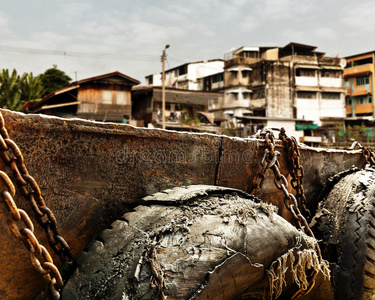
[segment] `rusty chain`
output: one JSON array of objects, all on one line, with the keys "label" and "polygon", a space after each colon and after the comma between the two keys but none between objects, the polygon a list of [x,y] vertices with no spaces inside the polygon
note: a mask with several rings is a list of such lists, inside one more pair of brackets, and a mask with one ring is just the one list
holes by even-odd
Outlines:
[{"label": "rusty chain", "polygon": [[369,148],[366,148],[357,141],[354,141],[349,149],[352,150],[356,150],[354,149],[358,148],[362,150],[362,154],[365,159],[366,163],[373,167],[375,166],[375,155],[374,151]]},{"label": "rusty chain", "polygon": [[[6,165],[11,168],[14,177],[18,187],[22,194],[29,202],[38,222],[45,231],[49,244],[53,250],[60,258],[62,262],[73,260],[68,244],[61,236],[57,227],[57,222],[53,213],[46,205],[41,193],[39,186],[33,177],[29,173],[25,165],[23,156],[17,144],[9,137],[2,114],[0,113],[0,155]],[[60,295],[59,291],[63,285],[62,277],[51,256],[45,247],[40,244],[34,234],[34,226],[27,213],[23,210],[18,208],[14,200],[16,191],[12,181],[5,172],[0,171],[0,178],[6,189],[2,190],[0,195],[8,210],[7,224],[15,237],[23,242],[28,251],[31,262],[35,269],[42,275],[44,280],[49,287],[52,299],[59,299]],[[17,223],[23,223],[21,230]],[[45,260],[42,263],[40,259]]]},{"label": "rusty chain", "polygon": [[[280,154],[280,152],[275,150],[275,138],[273,132],[270,130],[265,130],[260,133],[260,137],[265,139],[266,147],[265,152],[261,162],[262,168],[258,175],[253,178],[252,194],[258,192],[264,181],[266,170],[271,169],[274,174],[274,183],[276,187],[284,193],[284,204],[293,217],[297,228],[301,230],[309,236],[315,238],[314,234],[310,228],[306,219],[301,212],[301,210],[307,213],[309,213],[305,205],[306,200],[302,184],[302,180],[304,175],[303,167],[299,164],[299,153],[298,144],[294,138],[288,138],[285,133],[285,129],[281,129],[279,137],[283,140],[285,147],[290,156],[290,161],[291,165],[289,171],[292,177],[291,185],[296,191],[298,198],[288,191],[288,181],[284,175],[280,171],[280,166],[277,158]],[[302,296],[309,293],[315,285],[315,280],[318,273],[313,269],[309,275],[308,287],[305,291],[300,287],[291,299],[297,299]],[[315,249],[320,263],[322,261],[322,255],[318,243],[316,243]]]},{"label": "rusty chain", "polygon": [[306,207],[306,198],[304,192],[303,184],[302,183],[304,175],[304,169],[300,162],[300,153],[298,144],[294,136],[288,137],[284,128],[280,129],[279,137],[283,142],[285,146],[286,151],[289,157],[289,162],[288,166],[289,168],[289,172],[292,177],[290,183],[292,187],[296,192],[296,197],[298,201],[298,206],[306,217],[311,217],[310,211]]}]

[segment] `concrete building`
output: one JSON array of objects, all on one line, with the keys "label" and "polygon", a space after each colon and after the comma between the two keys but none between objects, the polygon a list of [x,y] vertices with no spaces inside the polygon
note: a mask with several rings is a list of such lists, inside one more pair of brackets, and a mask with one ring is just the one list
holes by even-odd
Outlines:
[{"label": "concrete building", "polygon": [[373,120],[375,117],[375,113],[373,97],[374,93],[374,59],[375,51],[363,53],[345,57],[347,64],[344,70],[346,106],[346,116],[352,120]]},{"label": "concrete building", "polygon": [[[178,89],[193,90],[207,90],[211,86],[213,90],[217,90],[222,78],[221,74],[223,73],[224,61],[221,59],[214,59],[205,61],[186,63],[165,71],[165,86]],[[162,73],[156,73],[146,76],[146,86],[150,87],[155,86],[162,86]],[[210,78],[212,79],[211,85],[207,84],[208,80],[206,79],[206,85],[204,85],[204,78]],[[214,83],[218,83],[216,88]]]},{"label": "concrete building", "polygon": [[[208,108],[215,113],[216,119],[226,118],[236,129],[238,135],[248,135],[263,127],[289,127],[289,134],[299,137],[301,141],[310,142],[304,136],[312,134],[311,130],[320,127],[320,135],[333,137],[332,129],[337,125],[343,125],[345,116],[345,103],[343,81],[343,69],[345,65],[345,60],[339,58],[325,57],[324,53],[316,51],[316,47],[302,44],[291,43],[283,47],[241,47],[225,55],[225,64],[224,68],[225,80],[224,97],[222,103],[214,103]],[[320,140],[313,138],[315,142]],[[294,127],[295,131],[290,132]]]}]

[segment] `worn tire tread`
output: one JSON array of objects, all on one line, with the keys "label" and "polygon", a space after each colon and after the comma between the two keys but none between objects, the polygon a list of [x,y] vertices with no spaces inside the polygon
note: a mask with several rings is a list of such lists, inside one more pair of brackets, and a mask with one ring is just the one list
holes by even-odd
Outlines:
[{"label": "worn tire tread", "polygon": [[[78,268],[62,291],[62,299],[125,299],[139,299],[135,297],[126,298],[128,294],[124,296],[122,292],[133,293],[135,286],[125,291],[125,286],[131,281],[133,282],[134,271],[140,258],[139,253],[144,253],[147,246],[138,238],[147,235],[149,228],[162,228],[172,220],[186,215],[181,213],[180,204],[176,202],[175,194],[179,193],[184,201],[193,201],[195,197],[208,195],[201,187],[181,187],[155,194],[146,199],[145,205],[140,205],[132,212],[125,214],[122,219],[113,223],[111,228],[104,230],[101,235],[99,241],[94,241],[87,250],[78,257]],[[248,198],[242,197],[241,201],[245,201],[250,206],[256,203],[254,210],[256,215],[251,218],[251,226],[237,227],[244,231],[231,231],[231,234],[235,237],[230,240],[229,249],[241,249],[247,245],[245,249],[252,253],[246,253],[252,263],[258,263],[268,266],[277,258],[286,252],[297,243],[302,243],[297,247],[307,248],[309,244],[302,233],[271,210],[270,213],[266,208],[273,208],[266,204],[247,201],[256,197],[241,192]],[[202,222],[198,213],[196,226],[204,227],[189,237],[194,243],[187,246],[194,247],[202,245],[200,241],[204,235],[206,228],[216,228],[218,223],[207,224]],[[214,247],[204,254],[220,253],[220,259],[227,257],[229,248],[225,245],[217,245],[214,239],[212,243],[204,241],[204,247]],[[239,194],[236,190],[216,187],[207,187],[214,192],[224,197],[217,198],[227,203],[236,197],[233,193]],[[119,270],[115,260],[125,254],[134,257],[122,261]],[[247,234],[251,232],[251,243],[247,244],[241,239],[240,234]],[[205,276],[209,270],[198,270]],[[162,195],[166,195],[161,202],[157,199]],[[148,295],[145,299],[155,299],[155,297]],[[215,264],[223,262],[215,259]],[[184,272],[183,281],[188,276]],[[149,282],[149,277],[143,280]],[[197,241],[196,236],[200,236]],[[200,202],[202,198],[198,198]]]},{"label": "worn tire tread", "polygon": [[[330,245],[334,245],[337,250],[337,257],[325,257],[333,262],[337,269],[333,276],[333,282],[336,299],[370,299],[369,296],[375,294],[375,192],[375,174],[373,170],[362,170],[346,176],[337,182],[323,202],[317,212],[318,218],[314,230],[318,230],[318,235],[323,236],[322,249],[329,249]],[[370,178],[369,185],[364,186],[365,178]],[[355,200],[357,196],[361,201]]]}]

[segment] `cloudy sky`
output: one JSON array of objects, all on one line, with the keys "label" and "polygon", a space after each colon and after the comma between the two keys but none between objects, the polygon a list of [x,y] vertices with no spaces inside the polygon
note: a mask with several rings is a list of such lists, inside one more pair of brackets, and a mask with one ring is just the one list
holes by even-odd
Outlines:
[{"label": "cloudy sky", "polygon": [[167,69],[187,62],[221,58],[231,49],[243,46],[283,46],[291,42],[296,42],[317,46],[319,51],[325,52],[329,56],[345,56],[375,50],[375,2],[371,0],[354,1],[344,0],[211,0],[84,0],[80,1],[66,0],[0,0],[0,69],[11,69],[16,68],[18,72],[32,72],[36,76],[55,64],[73,79],[80,79],[118,70],[144,83],[144,76],[161,71],[160,56],[165,45],[169,43]]}]

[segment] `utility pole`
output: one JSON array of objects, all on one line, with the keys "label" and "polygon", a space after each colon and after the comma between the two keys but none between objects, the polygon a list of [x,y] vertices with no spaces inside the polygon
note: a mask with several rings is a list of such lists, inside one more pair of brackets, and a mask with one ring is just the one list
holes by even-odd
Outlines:
[{"label": "utility pole", "polygon": [[163,50],[162,53],[162,129],[164,129],[166,128],[165,123],[165,65],[166,51],[170,46],[168,43]]}]

